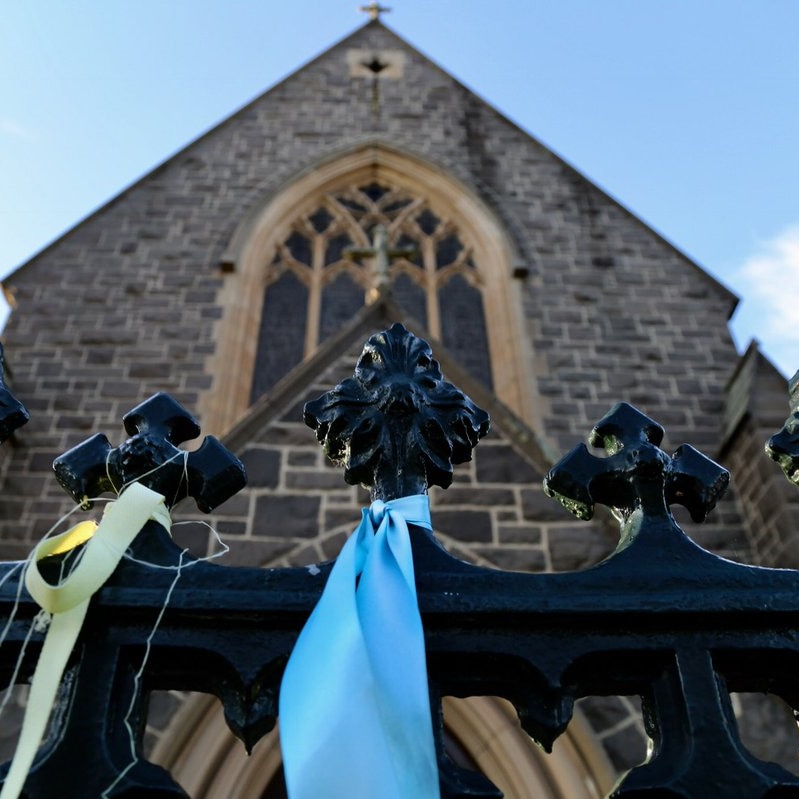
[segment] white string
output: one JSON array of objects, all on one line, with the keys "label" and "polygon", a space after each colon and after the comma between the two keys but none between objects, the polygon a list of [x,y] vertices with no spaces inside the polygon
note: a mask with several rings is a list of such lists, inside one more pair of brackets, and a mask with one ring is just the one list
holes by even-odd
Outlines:
[{"label": "white string", "polygon": [[118,785],[125,776],[138,762],[136,751],[136,737],[130,723],[130,718],[135,708],[136,701],[139,696],[139,687],[151,650],[152,641],[159,627],[171,598],[173,592],[181,576],[183,569],[190,568],[198,563],[211,561],[227,553],[230,548],[222,539],[215,527],[202,519],[174,523],[172,527],[196,523],[202,524],[210,530],[221,549],[206,556],[184,563],[184,557],[190,551],[185,547],[180,553],[178,563],[174,565],[167,565],[151,563],[135,558],[127,552],[124,557],[129,560],[147,567],[165,570],[174,570],[175,574],[166,594],[164,601],[153,626],[146,640],[145,653],[139,668],[134,678],[134,688],[129,706],[123,723],[128,733],[131,756],[131,761],[117,776],[113,782],[102,792],[101,799],[108,799],[109,792]]},{"label": "white string", "polygon": [[[0,580],[0,589],[11,576],[19,570],[29,565],[38,546],[53,535],[69,518],[79,510],[83,509],[80,502],[64,514],[42,535],[25,559],[16,563]],[[13,622],[21,602],[21,595],[24,584],[24,579],[18,579],[14,604],[5,625],[0,633],[0,647],[5,640]],[[89,498],[89,502],[112,502],[108,497]],[[57,585],[61,584],[65,578],[63,572],[65,562],[61,563],[61,571]],[[77,557],[70,566],[70,573],[77,565],[79,561]],[[85,549],[78,554],[81,556]]]},{"label": "white string", "polygon": [[[42,611],[32,619],[27,635],[24,640],[4,697],[0,704],[0,721],[8,704],[22,664],[28,642],[34,631],[42,632],[49,622],[49,615]],[[82,508],[79,503],[60,518],[41,536],[37,545],[33,547],[25,559],[16,563],[0,580],[0,588],[16,572],[29,565],[38,546],[52,535],[69,517]],[[13,623],[21,603],[21,597],[24,581],[21,574],[17,586],[13,605],[8,618],[0,634],[0,647],[3,644]],[[62,568],[58,583],[63,582],[63,572],[64,562]],[[71,566],[70,571],[80,562],[76,559]],[[111,501],[101,497],[99,501]]]},{"label": "white string", "polygon": [[[134,677],[134,691],[123,723],[128,733],[131,753],[131,761],[101,795],[101,799],[108,799],[109,793],[138,762],[136,751],[136,738],[130,720],[139,696],[141,679],[150,655],[153,640],[160,625],[183,569],[199,563],[213,560],[226,554],[230,549],[214,526],[202,519],[174,523],[173,526],[197,523],[205,525],[211,531],[218,550],[184,564],[184,558],[189,552],[188,547],[180,551],[177,565],[166,565],[153,563],[136,558],[128,550],[123,557],[148,568],[171,570],[175,572],[153,626],[145,642],[145,652],[139,668]],[[110,450],[106,457],[106,476],[117,497],[131,484],[151,475],[179,458],[183,458],[183,474],[172,499],[176,500],[183,484],[189,485],[188,462],[189,451],[180,450],[161,464],[117,488],[110,476]],[[0,704],[0,719],[7,706],[20,671],[28,643],[34,631],[41,631],[49,622],[50,614],[44,614],[47,618],[42,618],[43,612],[33,618],[25,637],[6,692]],[[86,510],[90,503],[115,501],[106,497],[85,498],[58,519],[39,540],[40,544],[50,537],[72,516],[79,510]],[[7,636],[19,608],[24,580],[19,577],[14,604],[4,627],[0,634],[0,647]],[[68,574],[63,575],[68,563],[65,558],[61,563],[61,570],[56,585],[62,584],[79,564],[86,550],[84,546],[68,566]],[[35,546],[26,559],[19,562],[0,579],[0,588],[13,574],[29,564],[34,555]]]},{"label": "white string", "polygon": [[[28,632],[24,640],[12,674],[0,705],[0,719],[1,719],[12,695],[25,653],[28,641],[37,625],[38,615],[31,621]],[[14,603],[6,623],[0,633],[0,647],[4,641],[14,620],[21,601],[21,595],[23,580],[19,578]],[[0,587],[8,580],[13,573],[29,563],[33,553],[31,552],[25,560],[17,563],[0,581]]]},{"label": "white string", "polygon": [[134,689],[131,695],[131,700],[123,723],[128,732],[131,757],[130,763],[120,772],[112,783],[101,793],[101,799],[108,799],[109,792],[120,783],[125,776],[138,761],[136,750],[136,738],[130,723],[130,718],[135,708],[136,702],[139,697],[139,689],[142,676],[150,655],[152,641],[160,625],[176,585],[180,578],[184,555],[189,551],[184,548],[180,554],[175,574],[153,626],[146,640],[145,651],[141,664],[134,677]]},{"label": "white string", "polygon": [[[204,520],[200,519],[192,521],[186,521],[174,523],[172,527],[195,523],[202,524],[208,528],[212,534],[215,542],[220,549],[194,562],[211,561],[220,557],[230,552],[230,547],[225,543],[217,529],[212,525]],[[193,563],[188,565],[193,565]]]},{"label": "white string", "polygon": [[30,558],[30,553],[26,559],[27,560],[17,562],[12,569],[9,570],[0,580],[0,588],[4,585],[7,580]]},{"label": "white string", "polygon": [[31,622],[27,633],[23,641],[8,687],[5,692],[5,695],[0,703],[0,717],[5,710],[11,697],[13,688],[17,683],[17,678],[24,658],[28,643],[33,633],[37,626],[37,622],[38,614]]},{"label": "white string", "polygon": [[[2,645],[14,620],[20,603],[23,581],[21,578],[18,582],[15,601],[6,623],[0,633],[0,646]],[[32,556],[32,552],[25,560],[18,563],[4,576],[0,582],[0,587],[9,579],[12,574],[27,564]],[[0,708],[0,716],[2,713],[2,708]]]},{"label": "white string", "polygon": [[[118,496],[130,485],[135,482],[141,482],[143,478],[147,477],[155,473],[177,459],[183,458],[184,464],[183,475],[179,483],[173,500],[176,496],[184,479],[188,485],[188,456],[190,453],[186,450],[179,450],[172,456],[168,458],[161,464],[135,478],[123,483],[120,489],[116,488],[110,474],[110,457],[113,450],[109,450],[106,456],[105,467],[108,480],[117,496]],[[84,502],[95,502],[93,499],[84,498]]]},{"label": "white string", "polygon": [[[171,523],[173,527],[194,524],[199,524],[208,528],[213,535],[216,543],[221,549],[203,557],[193,559],[189,562],[181,565],[171,565],[159,564],[147,561],[137,558],[131,554],[129,549],[123,556],[125,559],[143,566],[150,568],[165,570],[179,570],[182,568],[189,568],[198,563],[212,561],[224,555],[230,551],[230,547],[224,542],[216,528],[205,520],[199,519]],[[183,551],[188,553],[188,548]]]}]

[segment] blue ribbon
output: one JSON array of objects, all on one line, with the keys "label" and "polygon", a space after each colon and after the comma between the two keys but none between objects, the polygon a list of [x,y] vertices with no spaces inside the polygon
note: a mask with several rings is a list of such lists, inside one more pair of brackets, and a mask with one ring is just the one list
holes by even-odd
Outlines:
[{"label": "blue ribbon", "polygon": [[279,701],[280,733],[286,782],[290,799],[440,799],[427,676],[423,629],[418,607],[408,523],[431,530],[428,496],[416,495],[386,502],[378,501],[362,511],[362,523],[348,539],[330,573],[324,592],[300,635],[284,672]]}]

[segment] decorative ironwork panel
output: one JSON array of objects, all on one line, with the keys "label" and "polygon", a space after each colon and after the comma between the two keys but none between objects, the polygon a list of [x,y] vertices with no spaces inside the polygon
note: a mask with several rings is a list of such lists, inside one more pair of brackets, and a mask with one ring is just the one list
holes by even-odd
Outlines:
[{"label": "decorative ironwork panel", "polygon": [[[796,677],[799,660],[799,572],[751,567],[726,561],[701,549],[677,526],[669,507],[683,504],[697,521],[704,518],[727,486],[727,472],[687,444],[670,455],[660,448],[663,428],[631,406],[620,403],[598,422],[589,439],[603,457],[580,445],[550,470],[545,489],[580,518],[589,518],[598,503],[608,506],[619,520],[619,546],[605,562],[581,572],[553,574],[510,573],[473,566],[453,558],[422,527],[411,528],[419,608],[424,625],[430,686],[436,708],[442,696],[497,695],[513,703],[525,730],[548,751],[570,722],[576,698],[594,695],[641,695],[654,747],[650,760],[623,777],[612,797],[726,797],[758,799],[799,796],[799,778],[777,766],[757,760],[740,744],[728,692],[772,692],[799,709]],[[149,521],[115,572],[94,598],[69,664],[51,734],[42,747],[24,788],[27,799],[186,796],[167,773],[143,759],[141,737],[148,692],[155,689],[203,691],[220,698],[230,727],[249,749],[274,725],[281,674],[299,632],[322,592],[331,564],[312,569],[248,569],[188,560],[176,582],[173,567],[184,557],[161,525]],[[369,340],[353,377],[307,406],[304,416],[349,482],[361,482],[384,500],[451,482],[453,465],[465,461],[488,427],[487,415],[443,378],[425,343],[398,325]],[[56,471],[69,493],[80,502],[138,478],[174,501],[188,494],[209,510],[243,483],[240,468],[217,442],[209,441],[195,454],[184,456],[176,445],[199,432],[193,420],[170,399],[157,395],[124,417],[129,439],[116,449],[98,435],[58,459]],[[0,611],[9,624],[0,655],[0,670],[5,680],[27,681],[42,645],[42,634],[31,625],[40,609],[20,586],[20,564],[0,564]],[[442,797],[498,797],[500,792],[483,777],[454,765],[443,750],[441,716],[435,713]],[[791,478],[797,471],[796,402],[792,416],[770,447]]]}]

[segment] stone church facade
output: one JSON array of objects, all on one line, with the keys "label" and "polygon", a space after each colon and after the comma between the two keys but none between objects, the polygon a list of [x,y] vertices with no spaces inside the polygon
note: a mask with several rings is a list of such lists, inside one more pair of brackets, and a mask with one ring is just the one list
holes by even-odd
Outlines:
[{"label": "stone church facade", "polygon": [[[666,450],[688,441],[731,468],[734,486],[702,527],[682,522],[695,541],[725,557],[799,568],[797,497],[762,451],[762,442],[781,425],[787,412],[784,380],[754,347],[739,357],[727,327],[736,297],[579,173],[376,20],[368,23],[158,167],[11,275],[3,286],[15,309],[4,334],[11,386],[33,417],[4,452],[0,523],[0,555],[21,558],[69,505],[50,473],[54,457],[97,431],[120,441],[122,414],[155,391],[168,391],[244,460],[249,486],[207,518],[231,549],[219,562],[231,565],[307,565],[335,557],[368,497],[327,463],[310,430],[302,424],[302,404],[350,374],[364,339],[398,320],[431,342],[446,376],[492,414],[492,431],[448,490],[431,493],[435,534],[454,555],[481,565],[529,571],[582,569],[600,561],[617,544],[610,524],[578,522],[543,494],[540,480],[554,459],[580,441],[614,402],[625,399],[667,427]],[[538,754],[502,701],[485,698],[449,703],[446,712],[450,750],[494,779],[509,796],[594,797],[604,795],[620,772],[646,757],[646,737],[636,697],[587,698],[553,756]],[[208,698],[159,693],[153,699],[146,744],[194,797],[280,797],[280,753],[273,733],[247,759]],[[743,736],[760,757],[785,761],[795,747],[770,732],[782,711],[741,696]],[[198,556],[216,546],[207,526],[187,524],[174,534]],[[387,274],[380,274],[369,250],[380,225],[394,253]]]}]

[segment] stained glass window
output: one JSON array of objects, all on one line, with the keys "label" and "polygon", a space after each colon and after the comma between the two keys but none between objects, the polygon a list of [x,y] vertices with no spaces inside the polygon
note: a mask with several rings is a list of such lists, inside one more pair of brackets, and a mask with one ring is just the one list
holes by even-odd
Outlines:
[{"label": "stained glass window", "polygon": [[[290,271],[285,271],[278,279],[266,287],[259,334],[256,366],[252,382],[251,401],[255,401],[274,386],[291,368],[302,360],[307,316],[308,294],[306,286]],[[291,314],[284,314],[284,308],[297,309]]]},{"label": "stained glass window", "polygon": [[276,253],[268,259],[263,314],[252,394],[253,401],[304,358],[311,356],[319,344],[340,330],[364,304],[376,280],[374,259],[371,253],[375,229],[380,224],[388,230],[389,276],[394,300],[477,377],[490,387],[492,380],[483,297],[483,276],[470,244],[468,231],[459,229],[444,206],[433,206],[429,200],[381,180],[340,186],[337,190],[314,196],[281,237]]}]

